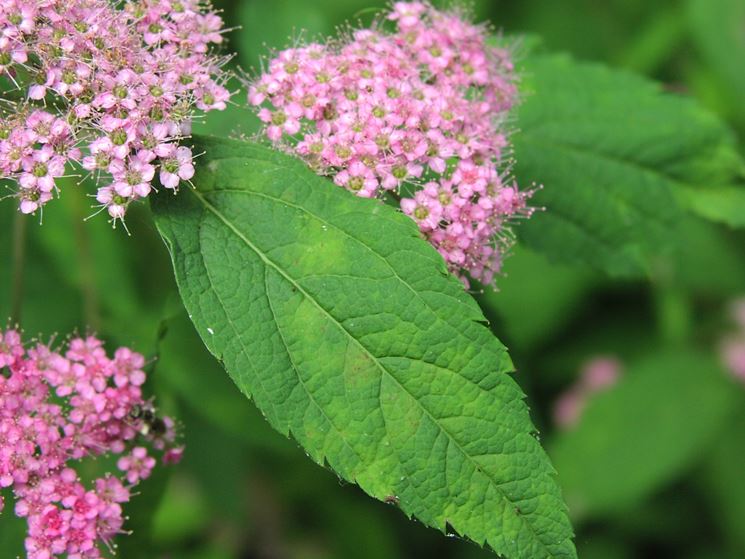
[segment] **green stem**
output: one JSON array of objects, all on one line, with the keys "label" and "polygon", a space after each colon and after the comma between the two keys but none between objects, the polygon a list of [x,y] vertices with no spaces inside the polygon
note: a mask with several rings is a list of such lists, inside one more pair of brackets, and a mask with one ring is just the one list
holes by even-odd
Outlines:
[{"label": "green stem", "polygon": [[690,335],[692,321],[690,303],[685,293],[679,289],[668,288],[657,292],[657,309],[660,332],[665,341],[672,344],[681,344],[687,341]]},{"label": "green stem", "polygon": [[682,344],[689,340],[693,329],[693,311],[689,294],[675,281],[670,266],[658,266],[657,273],[654,278],[654,302],[659,334],[666,343],[676,345]]},{"label": "green stem", "polygon": [[101,317],[98,292],[96,284],[96,272],[91,249],[90,240],[84,221],[84,210],[82,197],[76,192],[72,202],[72,212],[74,232],[76,242],[78,262],[80,273],[80,285],[83,302],[84,318],[88,327],[95,332],[101,331]]},{"label": "green stem", "polygon": [[13,229],[12,275],[11,290],[11,309],[10,316],[11,324],[16,325],[20,323],[22,307],[24,282],[25,262],[27,227],[27,217],[19,211],[17,211],[14,218]]}]

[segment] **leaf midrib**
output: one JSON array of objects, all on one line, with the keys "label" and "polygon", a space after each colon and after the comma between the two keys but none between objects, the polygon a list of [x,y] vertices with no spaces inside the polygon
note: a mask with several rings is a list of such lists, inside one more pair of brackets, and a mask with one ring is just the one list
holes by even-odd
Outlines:
[{"label": "leaf midrib", "polygon": [[[416,298],[436,314],[436,311],[430,303],[423,298],[420,292],[416,290],[401,277],[396,270],[386,258],[373,250],[360,239],[319,215],[299,205],[286,200],[281,200],[263,193],[254,191],[248,191],[244,189],[228,188],[221,188],[218,192],[225,193],[246,194],[267,199],[273,202],[277,202],[283,205],[291,207],[305,213],[325,225],[341,233],[347,237],[357,242],[365,249],[377,257],[392,273],[392,277],[396,279]],[[452,302],[456,303],[460,306],[465,307],[468,312],[472,312],[469,306],[461,300],[447,293],[437,292],[440,295],[447,296]]]},{"label": "leaf midrib", "polygon": [[[396,279],[417,299],[437,316],[437,309],[422,296],[422,292],[436,293],[443,296],[447,296],[449,300],[465,308],[468,313],[472,311],[465,302],[447,293],[428,290],[417,291],[399,275],[397,271],[385,257],[368,246],[359,238],[319,215],[297,204],[259,192],[233,188],[222,188],[217,192],[248,195],[263,198],[295,209],[308,215],[326,226],[335,230],[358,243],[382,262],[393,274],[389,277]],[[346,277],[339,274],[309,274],[304,276],[304,280],[311,277]],[[512,368],[496,371],[501,374],[515,371]],[[477,387],[481,385],[467,378],[462,376]],[[502,347],[499,353],[504,354],[506,348]],[[444,321],[450,328],[456,328]],[[347,276],[354,279],[354,276]]]},{"label": "leaf midrib", "polygon": [[[330,320],[356,345],[367,355],[380,371],[390,378],[404,393],[408,394],[425,415],[441,430],[458,450],[473,466],[475,470],[479,471],[502,497],[504,501],[512,505],[512,501],[508,498],[502,489],[500,483],[484,470],[481,465],[468,454],[453,436],[432,414],[381,362],[334,317],[298,283],[253,243],[198,191],[191,191],[204,206],[210,212],[227,227],[259,257],[265,265],[271,267],[284,278],[315,306]],[[547,547],[525,515],[516,515],[534,536],[534,541],[551,557],[551,553]],[[244,190],[242,191],[251,195],[251,191]],[[404,284],[408,284],[401,279]]]}]

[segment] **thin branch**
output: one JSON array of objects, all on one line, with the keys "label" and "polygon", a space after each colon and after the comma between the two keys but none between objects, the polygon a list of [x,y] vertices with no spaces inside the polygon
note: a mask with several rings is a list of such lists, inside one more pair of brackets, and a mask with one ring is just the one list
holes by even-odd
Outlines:
[{"label": "thin branch", "polygon": [[19,211],[17,211],[14,218],[13,227],[13,238],[11,296],[11,305],[10,320],[13,325],[20,324],[23,298],[25,267],[26,240],[27,232],[27,217]]},{"label": "thin branch", "polygon": [[80,274],[80,287],[83,300],[83,306],[84,318],[88,327],[94,332],[100,331],[101,323],[101,316],[98,291],[96,281],[96,272],[92,254],[89,234],[85,227],[84,216],[83,197],[76,191],[72,201],[72,218],[77,251],[77,256]]}]

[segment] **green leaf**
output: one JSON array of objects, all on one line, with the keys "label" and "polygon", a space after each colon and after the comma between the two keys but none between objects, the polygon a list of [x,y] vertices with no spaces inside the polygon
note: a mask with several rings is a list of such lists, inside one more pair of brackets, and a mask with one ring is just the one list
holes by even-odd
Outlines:
[{"label": "green leaf", "polygon": [[321,40],[333,33],[336,27],[341,25],[351,18],[353,23],[356,16],[366,15],[370,16],[386,5],[382,0],[346,0],[342,3],[332,0],[316,0],[312,2],[301,2],[286,0],[275,0],[271,2],[239,2],[237,16],[242,28],[241,32],[236,38],[236,45],[239,49],[242,63],[249,67],[256,67],[261,59],[269,57],[274,49],[282,49],[298,43],[298,36],[308,41]]},{"label": "green leaf", "polygon": [[742,387],[737,387],[739,392],[739,411],[726,428],[722,436],[708,455],[700,480],[703,492],[711,506],[712,510],[717,511],[717,522],[726,536],[725,540],[732,548],[730,557],[745,557],[745,534],[742,529],[745,522],[745,476],[743,476],[743,464],[745,464],[745,439],[742,435],[745,431],[745,399]]},{"label": "green leaf", "polygon": [[[140,210],[147,208],[136,206],[128,216],[127,221],[137,243],[146,257],[131,250],[132,238],[121,228],[114,230],[104,216],[84,220],[95,211],[89,208],[89,197],[75,179],[64,179],[61,189],[64,194],[54,203],[54,210],[45,213],[43,226],[35,228],[34,234],[42,250],[41,259],[47,270],[56,270],[81,299],[82,318],[76,328],[83,331],[90,329],[116,342],[146,351],[153,337],[153,324],[157,324],[160,296],[148,300],[144,297],[143,276],[138,274],[138,264],[146,264],[147,274],[154,274],[159,260],[167,272],[168,258],[161,246],[152,243],[153,231],[147,236],[143,221],[153,229],[151,221],[143,220]],[[174,286],[172,282],[160,281],[158,294]]]},{"label": "green leaf", "polygon": [[686,188],[681,191],[682,201],[690,210],[704,218],[727,225],[740,228],[745,227],[745,185],[734,185],[701,189],[693,188]]},{"label": "green leaf", "polygon": [[713,357],[683,350],[658,353],[629,368],[616,387],[591,399],[577,428],[559,435],[550,449],[570,508],[576,517],[599,515],[624,511],[637,504],[655,490],[672,481],[697,459],[703,456],[708,445],[724,426],[737,401],[732,384]]},{"label": "green leaf", "polygon": [[[174,475],[170,479],[158,507],[154,511],[154,516],[152,524],[152,538],[156,545],[170,550],[200,530],[209,528],[209,523],[213,520],[206,497],[202,492],[200,487],[191,482],[188,477],[180,475]],[[237,486],[233,491],[239,491]],[[152,548],[152,544],[146,548]]]},{"label": "green leaf", "polygon": [[626,38],[627,44],[617,50],[612,57],[616,60],[618,64],[630,70],[646,75],[658,73],[660,69],[680,48],[682,43],[686,38],[686,21],[685,10],[676,3],[668,5],[656,5],[646,10],[644,20],[633,32],[633,37]]},{"label": "green leaf", "polygon": [[[204,118],[195,121],[192,126],[192,133],[202,135],[211,135],[223,137],[250,137],[259,133],[262,125],[254,110],[239,103],[232,103],[227,105],[226,109],[221,111],[212,111],[204,115]],[[234,98],[239,99],[239,94]]]},{"label": "green leaf", "polygon": [[518,234],[527,244],[559,261],[585,263],[615,275],[639,275],[647,273],[649,257],[674,244],[676,226],[682,211],[677,199],[679,187],[727,183],[742,167],[732,135],[717,119],[690,99],[663,93],[658,85],[635,75],[593,64],[578,63],[565,56],[536,56],[528,60],[525,70],[527,97],[518,114],[519,132],[515,134],[516,175],[524,187],[534,182],[545,185],[534,197],[534,204],[547,208],[517,228]]},{"label": "green leaf", "polygon": [[199,190],[184,189],[178,196],[160,195],[153,201],[157,224],[170,250],[181,295],[203,341],[277,430],[295,437],[314,461],[325,464],[381,501],[395,497],[403,512],[443,531],[447,527],[506,556],[520,558],[575,557],[570,528],[549,461],[537,441],[521,391],[510,374],[513,368],[504,346],[489,333],[480,310],[455,278],[447,274],[443,259],[418,234],[414,223],[401,213],[374,200],[360,200],[311,172],[299,160],[250,143],[199,138],[196,151],[206,152],[194,181]]},{"label": "green leaf", "polygon": [[743,102],[745,95],[745,73],[742,69],[745,65],[745,0],[688,0],[688,14],[694,41],[705,60],[707,68],[711,68],[719,79],[717,93],[728,106],[729,110],[737,114],[741,124],[745,124],[745,106]]},{"label": "green leaf", "polygon": [[669,276],[670,281],[692,294],[711,299],[733,298],[741,295],[745,284],[745,246],[740,238],[720,226],[692,216],[681,223],[681,247],[663,269]]},{"label": "green leaf", "polygon": [[[168,386],[169,391],[179,395],[197,414],[241,441],[250,445],[252,452],[270,452],[285,456],[296,448],[293,444],[276,436],[256,410],[249,406],[219,365],[205,348],[184,312],[164,321],[165,335],[159,346],[159,357],[156,371],[158,379]],[[193,374],[196,369],[200,374]]]},{"label": "green leaf", "polygon": [[564,332],[564,326],[577,316],[588,293],[596,282],[595,275],[578,266],[562,266],[549,263],[544,256],[518,246],[510,257],[506,274],[498,280],[499,291],[487,289],[477,297],[489,320],[503,326],[510,347],[514,349],[527,350],[547,341],[559,331]]},{"label": "green leaf", "polygon": [[[39,335],[45,340],[55,332],[63,332],[67,333],[85,326],[79,312],[82,307],[78,292],[72,288],[56,267],[48,262],[40,240],[42,229],[36,216],[21,216],[26,222],[26,252],[23,279],[22,308],[20,325],[30,336]],[[8,318],[12,307],[11,290],[13,271],[13,253],[12,249],[13,223],[17,216],[17,206],[13,199],[0,202],[0,291],[0,320],[4,325]]]}]

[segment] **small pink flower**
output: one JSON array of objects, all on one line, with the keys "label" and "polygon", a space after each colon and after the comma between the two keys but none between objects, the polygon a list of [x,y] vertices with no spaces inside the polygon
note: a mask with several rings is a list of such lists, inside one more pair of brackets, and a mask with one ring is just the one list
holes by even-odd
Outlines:
[{"label": "small pink flower", "polygon": [[115,160],[109,165],[109,169],[115,180],[112,187],[117,194],[125,198],[138,198],[145,197],[151,192],[151,183],[155,174],[155,168],[146,159],[136,153],[126,163],[119,160]]},{"label": "small pink flower", "polygon": [[130,497],[130,492],[117,477],[109,476],[104,478],[96,480],[96,491],[100,499],[106,503],[125,503],[129,501]]},{"label": "small pink flower", "polygon": [[398,21],[399,25],[404,29],[415,27],[420,21],[421,16],[428,10],[428,5],[421,2],[396,2],[393,6],[393,12],[389,14],[388,19]]},{"label": "small pink flower", "polygon": [[431,183],[422,190],[416,192],[413,199],[405,198],[401,200],[401,208],[406,214],[411,216],[419,225],[422,231],[430,231],[438,228],[443,216],[443,210],[442,205],[438,197],[437,186],[433,183]]},{"label": "small pink flower", "polygon": [[119,195],[113,185],[105,187],[99,188],[95,199],[103,206],[104,206],[112,219],[123,219],[126,212],[127,207],[130,202],[128,198]]},{"label": "small pink flower", "polygon": [[170,449],[164,454],[163,459],[164,464],[169,464],[169,465],[181,463],[180,462],[182,459],[184,451],[184,447],[179,447]]},{"label": "small pink flower", "polygon": [[229,91],[223,87],[213,83],[206,86],[199,91],[196,104],[197,108],[204,111],[217,110],[225,110],[227,103],[231,95]]},{"label": "small pink flower", "polygon": [[24,171],[20,176],[19,181],[21,188],[28,190],[36,190],[47,193],[52,192],[55,187],[55,178],[64,175],[65,159],[55,155],[51,147],[46,146],[41,149],[34,151],[31,157],[24,158],[22,164]]},{"label": "small pink flower", "polygon": [[116,465],[121,471],[125,472],[126,478],[131,484],[136,484],[140,481],[148,478],[155,465],[155,459],[147,454],[147,449],[143,447],[137,447],[132,450],[130,455],[120,458]]},{"label": "small pink flower", "polygon": [[192,153],[190,149],[186,147],[178,147],[172,146],[171,154],[162,157],[162,160],[159,178],[164,187],[171,189],[176,189],[181,180],[188,181],[194,176],[195,170],[192,161]]}]

